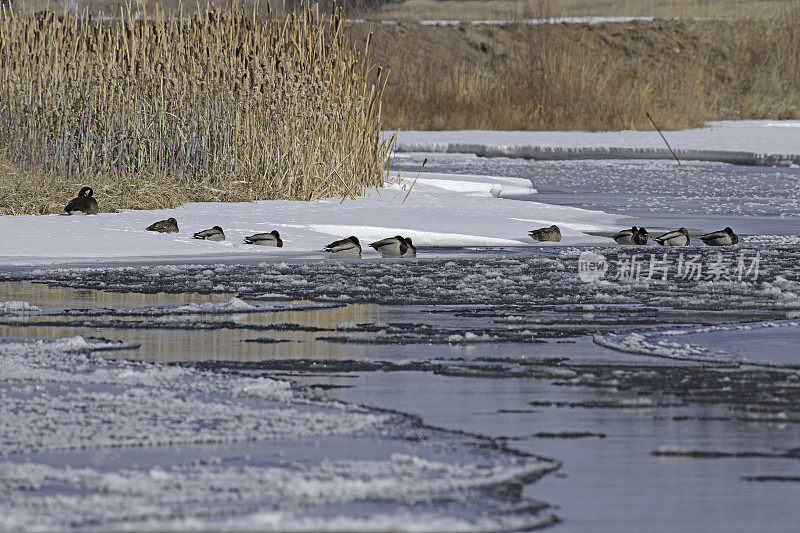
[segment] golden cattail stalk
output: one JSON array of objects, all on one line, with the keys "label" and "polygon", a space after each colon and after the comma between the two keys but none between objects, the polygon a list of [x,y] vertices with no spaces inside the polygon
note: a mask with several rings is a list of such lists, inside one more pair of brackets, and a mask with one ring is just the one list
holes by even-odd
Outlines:
[{"label": "golden cattail stalk", "polygon": [[[0,149],[17,168],[36,169],[54,183],[94,182],[97,193],[125,184],[153,183],[183,191],[216,190],[223,199],[308,199],[343,195],[382,184],[391,143],[380,140],[380,100],[385,85],[368,84],[369,56],[350,43],[336,13],[330,19],[307,8],[280,21],[271,16],[263,20],[240,6],[226,10],[205,6],[189,18],[169,18],[160,7],[139,14],[129,5],[122,8],[118,20],[110,21],[83,13],[23,13],[4,6],[0,16]],[[207,199],[207,192],[189,192],[186,199]],[[155,207],[119,200],[117,207]]]}]

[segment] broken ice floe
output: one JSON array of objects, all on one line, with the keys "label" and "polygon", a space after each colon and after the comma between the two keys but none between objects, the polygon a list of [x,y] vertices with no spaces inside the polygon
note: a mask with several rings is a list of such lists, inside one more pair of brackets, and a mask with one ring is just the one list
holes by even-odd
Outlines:
[{"label": "broken ice floe", "polygon": [[24,301],[7,301],[5,302],[0,302],[0,315],[9,314],[15,314],[39,311],[41,310],[39,307]]}]

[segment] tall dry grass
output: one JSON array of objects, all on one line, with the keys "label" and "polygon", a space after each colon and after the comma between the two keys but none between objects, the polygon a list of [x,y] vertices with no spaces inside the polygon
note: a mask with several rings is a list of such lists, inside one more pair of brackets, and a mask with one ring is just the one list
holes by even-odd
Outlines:
[{"label": "tall dry grass", "polygon": [[[376,25],[376,60],[391,69],[392,75],[384,97],[384,122],[388,128],[413,129],[611,130],[652,128],[644,113],[649,111],[663,127],[673,129],[701,126],[705,121],[727,119],[800,118],[800,2],[794,1],[770,19],[712,20],[660,20],[628,23],[531,25],[518,23],[499,26],[465,24],[433,27],[410,23],[396,26]],[[553,2],[539,2],[526,16],[550,17]]]},{"label": "tall dry grass", "polygon": [[[38,187],[61,189],[79,182],[93,185],[102,206],[135,207],[166,207],[191,199],[212,200],[270,198],[314,200],[323,197],[355,195],[382,182],[389,143],[381,140],[381,96],[386,78],[371,71],[368,47],[357,50],[348,40],[339,16],[323,17],[305,7],[281,20],[238,9],[204,8],[190,17],[169,17],[159,8],[136,15],[130,5],[121,10],[119,20],[110,22],[87,15],[59,16],[51,12],[31,14],[4,9],[0,17],[0,144],[5,162],[39,176],[36,188],[9,177],[0,194],[0,212],[51,212],[48,201],[19,209],[25,196],[43,196]],[[139,201],[123,201],[127,189],[141,192]]]},{"label": "tall dry grass", "polygon": [[[699,18],[758,19],[772,17],[791,4],[792,0],[583,0],[550,0],[552,17],[574,17],[597,16],[603,17],[624,16]],[[476,20],[497,19],[512,20],[532,17],[531,13],[537,11],[542,0],[406,0],[402,2],[390,1],[379,5],[371,11],[359,13],[359,17],[374,20],[418,21],[423,20]]]}]

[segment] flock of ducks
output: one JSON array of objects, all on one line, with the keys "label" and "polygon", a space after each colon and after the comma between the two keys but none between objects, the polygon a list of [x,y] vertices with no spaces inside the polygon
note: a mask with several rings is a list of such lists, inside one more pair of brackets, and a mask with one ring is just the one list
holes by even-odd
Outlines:
[{"label": "flock of ducks", "polygon": [[[385,257],[415,257],[417,253],[417,249],[410,238],[397,235],[396,236],[383,239],[369,244],[370,247],[379,252]],[[329,244],[325,247],[325,251],[336,254],[360,255],[362,250],[361,245],[357,237],[351,236],[347,238],[335,241]]]},{"label": "flock of ducks", "polygon": [[[676,230],[667,232],[653,238],[645,228],[634,226],[630,229],[623,230],[611,237],[617,243],[623,245],[649,245],[654,241],[663,246],[688,246],[692,239],[687,229],[683,227]],[[702,242],[710,246],[725,246],[736,245],[739,241],[738,237],[729,226],[722,230],[704,234],[699,236]],[[559,227],[554,225],[549,227],[530,231],[529,235],[533,240],[558,242],[562,239]]]},{"label": "flock of ducks", "polygon": [[[622,245],[649,245],[654,241],[663,246],[688,246],[692,239],[687,229],[683,227],[652,238],[645,228],[633,226],[613,236],[614,241]],[[416,257],[417,249],[410,238],[397,235],[368,244],[375,250],[379,252],[385,257]],[[99,208],[91,187],[82,187],[76,197],[65,205],[65,212],[70,215],[83,214],[99,214]],[[363,249],[357,237],[351,236],[346,238],[332,242],[325,247],[325,251],[334,254],[360,256]],[[698,236],[708,246],[726,246],[738,244],[738,237],[729,226],[721,230]],[[278,231],[274,230],[269,232],[255,234],[244,238],[245,243],[254,245],[278,247],[283,247],[283,242]],[[558,225],[551,226],[530,231],[529,236],[534,240],[542,242],[560,242],[562,237]],[[178,221],[171,217],[165,220],[158,221],[145,228],[149,231],[164,233],[179,233]],[[193,234],[193,238],[212,241],[222,241],[226,239],[223,229],[219,225]]]},{"label": "flock of ducks", "polygon": [[[416,257],[417,249],[410,238],[397,235],[374,242],[368,245],[386,257]],[[79,192],[77,197],[69,201],[65,207],[65,212],[70,215],[87,215],[99,213],[98,203],[93,197],[93,191],[91,187],[83,187]],[[362,251],[361,245],[357,237],[351,236],[346,238],[332,242],[325,247],[325,251],[334,254],[360,256]],[[269,232],[255,234],[244,238],[246,244],[277,247],[283,247],[283,242],[277,229]],[[152,223],[146,230],[162,233],[179,233],[178,222],[174,217]],[[227,240],[223,229],[219,225],[193,234],[193,238],[218,242]]]},{"label": "flock of ducks", "polygon": [[[379,252],[385,257],[403,258],[416,256],[417,250],[410,238],[398,235],[371,243],[369,246]],[[362,248],[359,240],[355,235],[333,242],[325,246],[324,250],[333,254],[356,256],[361,256]],[[283,247],[283,242],[278,231],[274,230],[266,233],[258,233],[244,238],[244,243],[263,246]],[[209,229],[198,232],[192,236],[196,239],[215,241],[222,241],[226,239],[223,229],[219,225]],[[177,221],[172,218],[154,223],[146,230],[167,233],[174,233],[178,231]]]},{"label": "flock of ducks", "polygon": [[[369,246],[379,252],[385,257],[416,257],[417,250],[410,239],[398,235],[371,243]],[[325,251],[336,254],[360,256],[362,250],[361,245],[357,237],[351,236],[326,245]],[[244,238],[246,244],[277,247],[283,247],[283,242],[278,231],[274,230],[269,232],[255,234]],[[156,222],[145,228],[149,231],[164,233],[175,233],[179,231],[177,220],[173,217]],[[193,238],[203,240],[223,242],[226,238],[223,230],[219,225],[193,234]]]},{"label": "flock of ducks", "polygon": [[[649,234],[645,228],[638,228],[634,226],[629,230],[623,230],[612,238],[619,244],[632,245],[649,245],[654,239],[659,245],[666,246],[688,246],[691,241],[691,237],[687,229],[683,227],[676,230],[667,232],[658,236],[653,239]],[[737,244],[739,239],[730,227],[726,227],[722,230],[704,234],[699,236],[700,240],[705,244],[711,246],[728,246]]]}]

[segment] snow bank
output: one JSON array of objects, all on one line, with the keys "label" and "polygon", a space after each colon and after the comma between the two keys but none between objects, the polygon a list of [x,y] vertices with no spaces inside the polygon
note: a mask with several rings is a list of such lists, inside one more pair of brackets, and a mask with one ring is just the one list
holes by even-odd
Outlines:
[{"label": "snow bank", "polygon": [[[318,202],[264,201],[249,203],[192,203],[170,210],[105,213],[92,217],[44,216],[1,216],[8,237],[0,254],[0,265],[28,265],[101,261],[162,260],[167,257],[227,258],[233,256],[270,258],[275,260],[330,257],[320,251],[331,241],[354,234],[362,241],[365,257],[380,257],[366,245],[372,241],[398,234],[411,237],[424,257],[431,247],[509,246],[538,245],[527,236],[530,230],[557,223],[563,236],[560,246],[608,244],[608,239],[595,235],[620,229],[620,216],[568,206],[557,206],[534,201],[536,193],[529,180],[511,177],[412,172],[380,189],[370,189],[355,200],[326,199]],[[494,156],[546,159],[672,158],[656,132],[532,132],[475,131],[409,132],[399,133],[397,152],[452,152]],[[664,133],[681,158],[759,165],[800,164],[800,136],[791,134],[800,128],[800,121],[711,122],[706,128]],[[244,236],[271,230],[279,230],[285,245],[281,249],[244,244]],[[175,216],[182,231],[177,234],[156,234],[144,229],[154,221]],[[223,227],[228,240],[219,243],[192,239],[193,233],[215,225]]]},{"label": "snow bank", "polygon": [[441,190],[471,194],[477,196],[501,198],[532,195],[537,192],[529,179],[509,177],[479,175],[426,172],[419,174],[419,178],[409,179],[414,185],[414,190],[427,191]]},{"label": "snow bank", "polygon": [[[586,132],[572,131],[537,132],[521,131],[493,131],[467,130],[463,131],[406,131],[398,133],[396,152],[428,152],[473,154],[484,157],[511,157],[544,160],[608,159],[674,159],[656,131]],[[681,160],[712,161],[746,165],[787,166],[800,163],[800,136],[789,134],[788,128],[800,128],[800,121],[783,121],[751,120],[712,122],[703,128],[663,133]]]},{"label": "snow bank", "polygon": [[[505,177],[432,173],[413,174],[378,190],[373,188],[354,200],[328,199],[316,202],[286,201],[261,201],[249,203],[190,203],[173,210],[131,211],[76,217],[61,215],[0,217],[8,236],[0,253],[0,265],[28,265],[104,261],[157,261],[167,257],[219,259],[235,256],[279,260],[330,257],[321,250],[334,240],[353,235],[361,239],[365,257],[381,257],[367,246],[370,242],[398,234],[411,237],[423,256],[430,247],[471,246],[519,246],[536,244],[527,236],[530,229],[562,223],[563,245],[604,243],[606,239],[582,233],[581,228],[614,231],[618,216],[601,212],[529,201],[515,201],[509,197],[530,197],[536,193],[529,180]],[[283,249],[251,245],[242,242],[245,236],[278,229],[284,242]],[[175,216],[181,231],[176,234],[160,234],[144,230],[151,222]],[[221,243],[192,239],[193,233],[215,225],[224,228],[227,239]]]},{"label": "snow bank", "polygon": [[[519,20],[499,19],[469,20],[437,19],[424,19],[418,22],[422,26],[450,26],[463,24],[482,25],[501,25],[522,24],[531,25],[554,24],[585,24],[594,25],[606,23],[626,23],[638,21],[647,22],[652,22],[655,17],[552,17],[548,18],[532,18]],[[347,22],[352,24],[371,23],[375,23],[364,19],[347,19]],[[390,25],[396,25],[398,22],[394,20],[383,20],[379,23]]]}]

